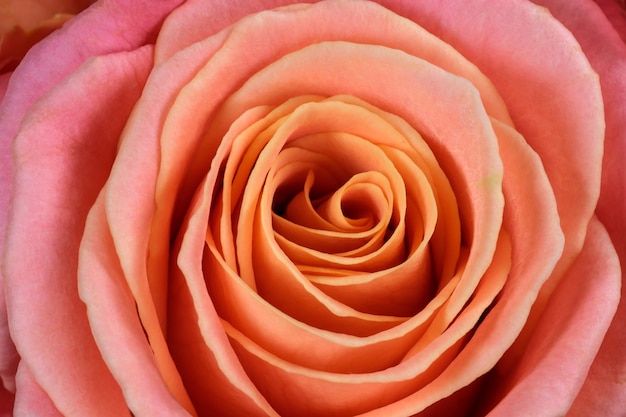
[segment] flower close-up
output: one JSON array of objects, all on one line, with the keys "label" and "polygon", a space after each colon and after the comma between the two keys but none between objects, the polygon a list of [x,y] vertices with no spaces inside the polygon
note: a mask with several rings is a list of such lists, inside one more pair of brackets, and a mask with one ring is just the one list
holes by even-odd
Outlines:
[{"label": "flower close-up", "polygon": [[325,0],[302,3],[289,0],[96,0],[38,8],[0,7],[5,58],[0,78],[0,416],[312,416],[622,417],[626,415],[626,303],[621,295],[626,258],[626,11],[618,0],[450,0]]}]

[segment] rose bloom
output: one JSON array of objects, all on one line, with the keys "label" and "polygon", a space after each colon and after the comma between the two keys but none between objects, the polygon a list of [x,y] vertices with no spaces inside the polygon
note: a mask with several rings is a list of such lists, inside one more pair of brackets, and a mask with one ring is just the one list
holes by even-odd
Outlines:
[{"label": "rose bloom", "polygon": [[626,304],[621,302],[622,266],[626,264],[626,39],[624,8],[615,0],[480,1],[332,0],[293,5],[291,1],[145,0],[100,0],[35,46],[13,72],[3,75],[0,115],[0,217],[3,292],[0,296],[0,404],[5,415],[43,416],[624,416],[626,412]]}]

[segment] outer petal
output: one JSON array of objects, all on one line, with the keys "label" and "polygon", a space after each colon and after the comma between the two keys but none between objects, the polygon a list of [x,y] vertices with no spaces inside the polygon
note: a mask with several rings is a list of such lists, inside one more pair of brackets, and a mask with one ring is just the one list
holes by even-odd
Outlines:
[{"label": "outer petal", "polygon": [[[624,42],[624,30],[619,38],[600,10],[592,2],[576,1],[544,0],[544,4],[574,33],[595,70],[599,73],[605,106],[606,118],[606,134],[601,193],[597,210],[598,216],[606,227],[617,250],[623,269],[626,268],[626,223],[623,218],[626,211],[626,168],[623,161],[626,150],[626,49]],[[573,416],[585,416],[599,413],[604,416],[620,416],[626,408],[626,389],[624,385],[626,378],[626,356],[623,351],[626,344],[626,303],[624,299],[624,286],[622,286],[622,301],[587,381],[575,403],[572,412]],[[622,29],[626,21],[623,8],[621,9]],[[606,5],[609,10],[611,5]]]},{"label": "outer petal", "polygon": [[120,390],[107,369],[93,340],[84,307],[77,296],[77,254],[86,214],[109,173],[121,130],[140,92],[151,65],[152,48],[145,48],[138,51],[98,58],[90,61],[38,103],[23,125],[15,144],[16,169],[5,247],[3,269],[11,333],[22,359],[32,371],[34,377],[64,415],[124,415],[128,412]]},{"label": "outer petal", "polygon": [[[0,413],[4,410],[5,405],[13,402],[13,394],[15,391],[15,375],[17,364],[19,359],[9,333],[4,291],[4,287],[0,284],[0,378],[2,385],[0,388]],[[3,253],[9,203],[10,183],[11,179],[10,166],[11,153],[0,152],[0,254]],[[11,73],[0,74],[0,101],[3,96],[10,78]],[[9,149],[10,144],[0,142],[0,149]],[[1,138],[8,142],[10,137]],[[0,283],[2,274],[0,270]]]},{"label": "outer petal", "polygon": [[[11,155],[11,143],[27,110],[34,102],[78,67],[86,58],[115,52],[132,50],[153,40],[156,28],[160,25],[165,16],[183,0],[165,0],[154,2],[147,0],[101,0],[62,28],[33,47],[12,76],[0,108],[0,155]],[[12,166],[9,160],[2,160],[2,182],[6,181],[10,182]],[[0,87],[5,86],[7,78],[0,79]],[[3,191],[1,198],[9,195]],[[103,38],[102,33],[108,34]]]},{"label": "outer petal", "polygon": [[21,362],[16,376],[18,389],[15,403],[14,414],[18,416],[31,416],[62,417],[62,415],[55,406],[45,391],[41,388],[24,362]]},{"label": "outer petal", "polygon": [[183,404],[195,415],[179,376],[175,368],[163,359],[164,354],[153,338],[146,334],[138,318],[137,308],[120,267],[118,256],[112,241],[106,218],[102,193],[90,211],[80,249],[79,268],[79,289],[81,297],[87,305],[91,328],[105,361],[122,388],[128,405],[134,416],[150,416],[161,415],[186,417],[190,415],[179,403]]},{"label": "outer petal", "polygon": [[[145,0],[136,1],[122,0],[101,0],[78,17],[33,48],[15,72],[6,98],[0,110],[0,135],[14,136],[27,109],[43,94],[72,72],[88,57],[107,54],[119,51],[128,51],[150,42],[155,37],[155,30],[161,23],[165,15],[183,0],[167,0],[156,2]],[[100,36],[104,32],[108,36]]]},{"label": "outer petal", "polygon": [[[488,416],[493,417],[520,415],[564,415],[570,407],[575,396],[585,380],[589,368],[598,350],[603,337],[614,315],[619,299],[621,272],[619,262],[606,231],[595,217],[590,224],[588,237],[581,253],[554,292],[529,344],[525,354],[515,372],[495,378],[495,386],[487,386],[488,389],[510,391]],[[606,413],[608,406],[604,409],[592,406],[574,415],[595,416],[623,415],[623,408],[619,414]],[[613,398],[603,390],[602,395],[604,402],[611,402]]]},{"label": "outer petal", "polygon": [[169,15],[163,26],[163,30],[159,36],[156,52],[156,62],[160,62],[170,57],[179,50],[216,33],[244,17],[257,12],[295,3],[313,3],[317,1],[281,0],[249,0],[221,1],[189,0]]}]

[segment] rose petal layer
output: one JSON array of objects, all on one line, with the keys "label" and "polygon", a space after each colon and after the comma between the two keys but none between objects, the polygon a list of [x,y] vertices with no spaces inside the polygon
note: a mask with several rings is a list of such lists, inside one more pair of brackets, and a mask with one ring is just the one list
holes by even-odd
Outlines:
[{"label": "rose petal layer", "polygon": [[[62,413],[85,415],[124,415],[128,413],[121,391],[103,362],[93,340],[84,305],[78,298],[76,276],[78,247],[86,214],[107,177],[115,154],[119,135],[149,71],[151,48],[144,48],[131,53],[101,57],[91,60],[39,102],[23,125],[15,144],[15,171],[11,209],[4,256],[3,271],[11,335],[23,360],[28,366],[37,382],[48,394]],[[100,100],[92,101],[91,96],[98,96]],[[108,113],[108,118],[102,119],[103,112]]]}]

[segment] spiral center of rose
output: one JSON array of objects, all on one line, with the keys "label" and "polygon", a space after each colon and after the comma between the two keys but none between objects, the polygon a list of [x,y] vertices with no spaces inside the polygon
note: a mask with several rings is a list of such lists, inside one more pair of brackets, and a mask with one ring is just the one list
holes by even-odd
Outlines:
[{"label": "spiral center of rose", "polygon": [[[304,96],[294,98],[278,106],[251,109],[240,117],[241,123],[234,122],[226,140],[231,144],[222,164],[223,188],[213,205],[210,223],[223,257],[244,283],[270,304],[292,317],[314,326],[341,331],[346,323],[330,323],[324,318],[325,312],[342,310],[391,325],[420,311],[451,278],[458,255],[444,252],[442,248],[452,246],[444,241],[455,233],[444,235],[436,230],[442,222],[442,194],[452,193],[443,173],[420,135],[399,118],[351,96],[331,97]],[[457,207],[454,201],[447,201],[445,217]]]}]

